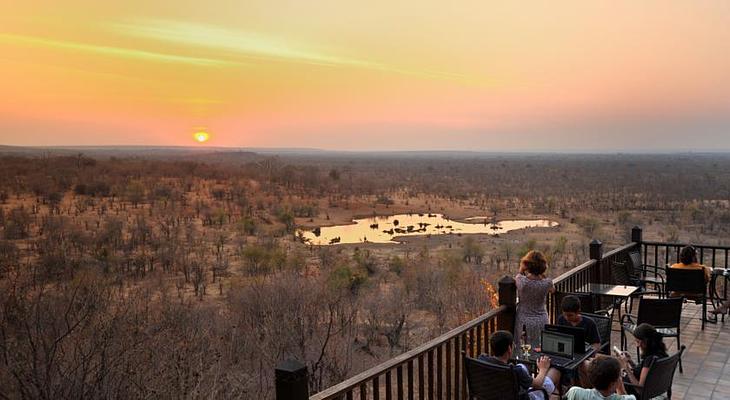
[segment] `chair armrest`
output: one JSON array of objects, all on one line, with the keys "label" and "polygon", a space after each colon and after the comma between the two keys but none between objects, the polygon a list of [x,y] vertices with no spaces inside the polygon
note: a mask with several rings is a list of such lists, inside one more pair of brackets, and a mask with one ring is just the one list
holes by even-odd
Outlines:
[{"label": "chair armrest", "polygon": [[630,387],[634,388],[637,392],[637,393],[641,393],[643,390],[643,386],[641,385],[636,385],[632,383],[624,381],[623,383],[625,387]]},{"label": "chair armrest", "polygon": [[602,310],[597,310],[592,313],[592,314],[599,315],[607,317],[610,317],[611,313],[610,315],[609,309],[600,309]]},{"label": "chair armrest", "polygon": [[660,271],[653,271],[646,269],[648,270],[644,270],[646,274],[651,274],[657,277],[657,278],[661,278],[664,279],[664,274]]}]

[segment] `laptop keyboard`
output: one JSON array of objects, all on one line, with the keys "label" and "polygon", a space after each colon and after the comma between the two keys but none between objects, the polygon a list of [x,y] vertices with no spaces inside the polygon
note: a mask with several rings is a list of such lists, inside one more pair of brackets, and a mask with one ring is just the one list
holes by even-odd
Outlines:
[{"label": "laptop keyboard", "polygon": [[552,355],[546,354],[541,354],[550,357],[552,363],[559,366],[563,366],[568,364],[574,360],[569,358]]}]

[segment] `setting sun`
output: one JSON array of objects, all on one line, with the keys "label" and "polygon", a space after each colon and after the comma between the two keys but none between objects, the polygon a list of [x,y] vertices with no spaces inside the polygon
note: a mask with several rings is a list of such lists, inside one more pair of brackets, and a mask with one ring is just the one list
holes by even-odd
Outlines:
[{"label": "setting sun", "polygon": [[202,143],[207,142],[210,138],[210,137],[209,133],[202,131],[194,133],[194,138],[198,143]]}]

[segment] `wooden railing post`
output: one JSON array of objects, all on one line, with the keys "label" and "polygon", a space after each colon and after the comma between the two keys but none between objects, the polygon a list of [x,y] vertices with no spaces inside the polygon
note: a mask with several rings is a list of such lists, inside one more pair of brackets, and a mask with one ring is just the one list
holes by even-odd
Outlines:
[{"label": "wooden railing post", "polygon": [[308,371],[306,366],[295,360],[290,359],[280,363],[275,370],[275,378],[276,400],[306,400],[309,398],[308,375]]},{"label": "wooden railing post", "polygon": [[507,306],[507,310],[497,318],[497,329],[511,331],[514,335],[514,330],[517,296],[516,280],[509,276],[505,276],[498,281],[498,288],[499,306]]},{"label": "wooden railing post", "polygon": [[631,241],[636,243],[641,244],[643,240],[643,234],[642,230],[643,229],[638,226],[634,226],[631,231]]},{"label": "wooden railing post", "polygon": [[610,276],[610,266],[602,263],[603,251],[603,243],[597,239],[593,239],[589,245],[589,257],[594,260],[598,262],[598,268],[594,268],[591,280],[596,283],[607,283]]}]

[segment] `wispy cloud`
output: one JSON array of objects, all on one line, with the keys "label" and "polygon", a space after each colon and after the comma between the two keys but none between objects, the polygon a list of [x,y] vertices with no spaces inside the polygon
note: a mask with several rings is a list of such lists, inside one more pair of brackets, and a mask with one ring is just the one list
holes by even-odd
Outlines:
[{"label": "wispy cloud", "polygon": [[221,66],[235,64],[229,61],[208,58],[192,57],[134,49],[98,45],[69,41],[54,40],[40,37],[0,33],[0,43],[4,43],[14,45],[42,47],[70,51],[75,51],[115,57],[126,58],[158,62],[173,63],[180,63],[199,66]]},{"label": "wispy cloud", "polygon": [[241,57],[257,60],[285,62],[328,67],[351,67],[438,79],[470,81],[468,76],[446,72],[405,68],[371,60],[356,58],[319,51],[307,46],[251,32],[232,30],[210,25],[164,20],[141,19],[131,22],[115,23],[110,26],[117,33],[150,39],[229,51],[237,54]]}]

